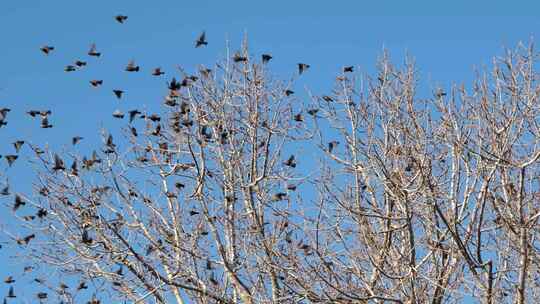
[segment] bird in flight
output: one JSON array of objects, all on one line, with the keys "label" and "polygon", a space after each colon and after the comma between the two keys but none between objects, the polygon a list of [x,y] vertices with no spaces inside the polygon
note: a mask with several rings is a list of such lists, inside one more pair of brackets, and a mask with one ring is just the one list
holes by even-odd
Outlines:
[{"label": "bird in flight", "polygon": [[91,80],[90,83],[93,87],[97,87],[103,84],[103,80]]},{"label": "bird in flight", "polygon": [[72,139],[72,145],[75,145],[80,142],[83,138],[84,137],[78,136],[74,136]]},{"label": "bird in flight", "polygon": [[195,46],[197,48],[204,45],[205,46],[209,43],[206,40],[206,35],[204,30],[200,35],[196,41]]},{"label": "bird in flight", "polygon": [[273,57],[269,54],[262,54],[262,63],[265,64],[269,62]]},{"label": "bird in flight", "polygon": [[165,74],[161,69],[160,67],[156,67],[158,68],[154,68],[152,74],[154,76],[159,76]]},{"label": "bird in flight", "polygon": [[47,55],[55,49],[55,47],[46,45],[40,48],[40,49],[43,53]]},{"label": "bird in flight", "polygon": [[141,69],[140,68],[139,66],[135,64],[134,60],[131,60],[126,67],[125,70],[129,72],[137,72]]},{"label": "bird in flight", "polygon": [[122,24],[128,19],[128,16],[124,15],[119,15],[121,14],[117,15],[116,14],[115,19],[116,21]]},{"label": "bird in flight", "polygon": [[343,72],[353,72],[354,67],[352,66],[346,66],[343,68]]},{"label": "bird in flight", "polygon": [[113,92],[118,99],[121,99],[122,95],[125,92],[122,90],[117,89],[113,90]]},{"label": "bird in flight", "polygon": [[15,146],[16,153],[19,153],[20,150],[23,145],[24,145],[25,141],[23,140],[19,140],[14,142],[13,143],[14,148]]},{"label": "bird in flight", "polygon": [[101,52],[97,52],[96,45],[97,44],[93,43],[90,48],[89,52],[88,53],[89,56],[98,57],[102,56],[101,55]]},{"label": "bird in flight", "polygon": [[300,75],[308,69],[310,68],[310,65],[308,64],[302,63],[298,63],[298,67],[299,73]]}]

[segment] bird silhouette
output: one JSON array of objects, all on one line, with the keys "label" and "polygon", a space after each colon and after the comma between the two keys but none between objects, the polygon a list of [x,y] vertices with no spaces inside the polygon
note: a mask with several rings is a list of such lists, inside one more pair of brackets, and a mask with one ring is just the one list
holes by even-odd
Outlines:
[{"label": "bird silhouette", "polygon": [[339,141],[332,141],[328,143],[328,152],[331,153],[332,153],[335,148],[336,148],[339,143]]},{"label": "bird silhouette", "polygon": [[134,110],[132,110],[128,112],[130,116],[129,119],[130,117],[130,124],[135,119],[137,115],[141,114],[141,112],[136,109]]},{"label": "bird silhouette", "polygon": [[16,295],[15,295],[13,286],[10,286],[8,293],[7,298],[16,298]]},{"label": "bird silhouette", "polygon": [[200,35],[196,41],[195,46],[197,48],[201,46],[205,46],[209,44],[208,43],[206,40],[206,35],[204,30]]},{"label": "bird silhouette", "polygon": [[54,125],[50,124],[47,116],[43,116],[45,117],[42,117],[41,122],[41,128],[52,128],[53,126]]},{"label": "bird silhouette", "polygon": [[138,72],[140,69],[141,68],[137,65],[136,65],[134,60],[130,60],[128,64],[125,69],[125,71],[132,72]]},{"label": "bird silhouette", "polygon": [[11,167],[13,163],[17,160],[18,156],[19,155],[5,155],[4,158],[5,158],[7,162],[9,167]]},{"label": "bird silhouette", "polygon": [[138,137],[138,133],[136,128],[135,127],[131,127],[130,129],[131,133],[134,137]]},{"label": "bird silhouette", "polygon": [[304,74],[302,73],[306,71],[306,70],[310,68],[310,65],[308,64],[302,63],[298,63],[298,65],[299,75]]},{"label": "bird silhouette", "polygon": [[76,71],[76,67],[72,65],[67,65],[64,69],[65,72],[71,72]]},{"label": "bird silhouette", "polygon": [[353,72],[354,67],[352,66],[346,66],[343,68],[343,72],[347,73],[348,72]]},{"label": "bird silhouette", "polygon": [[20,195],[16,194],[15,196],[13,208],[12,208],[14,212],[18,210],[20,207],[25,205],[26,203]]},{"label": "bird silhouette", "polygon": [[154,68],[152,72],[153,77],[154,76],[158,76],[166,74],[160,69],[162,68],[158,67],[156,68]]},{"label": "bird silhouette", "polygon": [[125,92],[122,90],[117,89],[113,90],[113,92],[118,99],[121,99],[122,95]]},{"label": "bird silhouette", "polygon": [[283,163],[283,164],[290,167],[295,168],[296,166],[295,156],[293,155],[292,155],[284,162]]},{"label": "bird silhouette", "polygon": [[75,60],[75,65],[80,68],[87,65],[88,64],[84,61],[78,60],[76,62]]},{"label": "bird silhouette", "polygon": [[171,81],[168,84],[168,86],[169,90],[174,91],[176,91],[180,89],[181,88],[181,84],[178,82],[177,82],[176,78],[173,77]]},{"label": "bird silhouette", "polygon": [[0,192],[0,195],[5,196],[6,196],[10,195],[9,186],[10,185],[6,185]]},{"label": "bird silhouette", "polygon": [[123,119],[125,115],[124,114],[124,113],[117,109],[117,110],[114,111],[112,115],[114,118]]},{"label": "bird silhouette", "polygon": [[20,150],[23,145],[24,145],[25,141],[23,140],[18,140],[13,143],[13,145],[16,151],[16,153],[19,153]]},{"label": "bird silhouette", "polygon": [[75,145],[80,142],[83,138],[84,137],[79,136],[76,136],[72,137],[72,145]]},{"label": "bird silhouette", "polygon": [[8,276],[4,281],[4,283],[9,284],[11,284],[15,282],[15,278],[14,280],[12,276]]},{"label": "bird silhouette", "polygon": [[281,201],[287,198],[287,194],[282,192],[279,192],[273,195],[271,200],[274,201]]},{"label": "bird silhouette", "polygon": [[91,80],[90,83],[93,87],[97,87],[103,84],[103,80]]},{"label": "bird silhouette", "polygon": [[265,64],[269,62],[273,57],[269,54],[262,54],[262,63]]},{"label": "bird silhouette", "polygon": [[52,169],[55,171],[61,170],[65,170],[65,167],[64,162],[60,157],[59,155],[55,153],[54,156],[54,167]]},{"label": "bird silhouette", "polygon": [[116,21],[122,24],[128,19],[128,16],[122,15],[118,14],[120,15],[116,15],[115,18]]},{"label": "bird silhouette", "polygon": [[285,95],[288,96],[295,94],[294,93],[294,91],[288,89],[286,90],[285,91]]},{"label": "bird silhouette", "polygon": [[293,119],[298,122],[302,122],[303,120],[303,115],[300,113],[296,113],[298,114],[295,114]]},{"label": "bird silhouette", "polygon": [[5,121],[7,117],[7,113],[11,111],[11,109],[7,108],[0,108],[0,127],[4,126],[2,125],[7,125],[7,122]]},{"label": "bird silhouette", "polygon": [[101,56],[101,52],[98,52],[96,46],[96,45],[94,42],[91,46],[89,52],[88,50],[88,55],[91,56],[95,57],[99,57]]},{"label": "bird silhouette", "polygon": [[243,56],[238,52],[237,51],[233,57],[233,61],[238,63],[239,62],[247,62],[248,58],[245,56]]},{"label": "bird silhouette", "polygon": [[333,102],[334,100],[333,98],[327,95],[323,95],[322,98],[324,101],[329,102]]},{"label": "bird silhouette", "polygon": [[34,238],[35,238],[35,234],[31,233],[33,234],[28,235],[21,239],[18,239],[17,242],[19,245],[28,245],[30,241]]},{"label": "bird silhouette", "polygon": [[47,299],[48,295],[46,292],[38,292],[36,295],[38,299],[43,300],[43,299]]},{"label": "bird silhouette", "polygon": [[49,53],[53,51],[55,48],[55,47],[47,45],[46,46],[42,46],[40,49],[44,54],[49,55]]},{"label": "bird silhouette", "polygon": [[315,109],[310,109],[306,112],[312,116],[314,116],[318,113],[319,109],[313,108]]}]

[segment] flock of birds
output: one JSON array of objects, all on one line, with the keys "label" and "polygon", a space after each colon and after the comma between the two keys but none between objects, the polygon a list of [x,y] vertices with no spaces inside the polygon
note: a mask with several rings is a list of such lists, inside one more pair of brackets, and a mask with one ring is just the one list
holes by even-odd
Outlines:
[{"label": "flock of birds", "polygon": [[[46,129],[54,127],[49,118],[52,114],[52,110],[38,110],[34,109],[26,112],[31,118],[40,118],[40,127]],[[26,142],[22,140],[18,140],[12,143],[15,150],[14,154],[0,156],[5,159],[10,168],[18,158],[19,152]],[[197,76],[187,76],[181,83],[174,78],[167,84],[173,94],[183,86],[187,86],[190,81],[197,81]],[[159,115],[155,114],[144,116],[140,111],[135,109],[128,112],[130,124],[137,117],[146,118],[155,122],[160,121]],[[13,276],[9,276],[3,282],[10,285],[7,295],[2,302],[7,304],[7,299],[17,298],[12,284],[16,282]],[[64,72],[73,72],[87,66],[87,61],[78,60],[64,67]],[[8,124],[7,118],[11,108],[0,108],[0,129]],[[65,170],[66,167],[62,158],[58,154],[54,154],[54,171]],[[16,211],[26,204],[22,196],[15,193],[12,211]],[[195,41],[195,48],[207,46],[206,34],[204,30]],[[16,240],[19,245],[26,245],[37,236],[33,233]],[[139,72],[141,67],[131,60],[124,69],[128,72]],[[99,58],[102,54],[93,43],[86,55]],[[83,158],[83,166],[89,167],[99,160],[95,152],[90,159]],[[47,209],[39,209],[35,215],[25,216],[30,219],[47,217]],[[40,49],[46,56],[56,51],[53,45],[44,45]],[[296,163],[295,155],[291,155],[283,164],[289,167],[296,168]],[[237,52],[232,58],[236,63],[249,61],[247,57]],[[299,76],[307,71],[311,65],[304,63],[297,63]],[[99,87],[104,84],[102,79],[95,79],[88,81],[92,87]],[[161,67],[155,67],[150,74],[157,77],[165,74]],[[128,19],[127,15],[116,15],[114,20],[123,25]],[[271,198],[275,201],[283,200],[287,194],[280,191]],[[121,99],[125,91],[121,89],[113,89],[112,92],[116,98]],[[118,109],[112,113],[113,118],[123,119],[126,115]],[[48,298],[48,292],[40,292],[35,295],[40,302]],[[0,195],[7,196],[11,194],[8,184],[0,190]],[[262,63],[267,64],[273,57],[269,54],[261,54]],[[328,152],[332,153],[333,149],[340,143],[332,140],[328,145]],[[71,141],[72,145],[76,145],[84,138],[80,136],[74,136]],[[80,282],[76,290],[81,290],[89,288],[85,282]],[[299,113],[293,116],[295,121],[303,121],[303,114]],[[114,150],[114,144],[110,135],[106,145]],[[314,117],[319,109],[310,109],[306,112]],[[46,152],[36,147],[31,146],[35,153],[41,154]],[[343,72],[353,72],[353,66],[347,66],[343,68]],[[61,283],[59,291],[65,291],[69,288],[65,283]],[[86,304],[101,304],[95,297]],[[200,72],[206,76],[212,71],[206,68]],[[284,95],[289,96],[295,93],[287,88]],[[77,164],[75,161],[71,168],[73,173],[77,171]],[[130,132],[137,137],[137,130],[132,127]],[[333,101],[332,97],[322,96],[325,101]],[[159,123],[153,134],[159,134],[160,128]],[[31,271],[33,267],[27,266],[24,272]],[[35,278],[35,282],[44,283],[41,279]],[[86,237],[83,233],[83,243]]]}]

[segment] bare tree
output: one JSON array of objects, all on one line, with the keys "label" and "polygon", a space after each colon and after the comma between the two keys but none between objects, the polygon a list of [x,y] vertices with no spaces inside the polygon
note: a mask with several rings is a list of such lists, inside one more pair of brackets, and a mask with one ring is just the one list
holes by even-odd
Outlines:
[{"label": "bare tree", "polygon": [[540,294],[538,270],[539,166],[538,93],[537,55],[531,46],[507,52],[504,57],[495,59],[492,73],[481,73],[469,89],[464,85],[445,90],[438,88],[428,98],[419,98],[417,72],[411,59],[400,68],[392,65],[386,53],[379,61],[376,76],[350,74],[351,66],[337,77],[333,92],[302,102],[292,90],[293,82],[274,80],[267,70],[268,57],[260,63],[248,54],[247,47],[209,69],[201,67],[197,75],[184,74],[182,80],[171,80],[161,114],[134,111],[121,136],[103,131],[103,146],[82,156],[69,151],[37,153],[33,164],[38,175],[34,195],[18,195],[27,206],[36,208],[38,220],[19,217],[36,239],[15,238],[28,258],[80,279],[79,288],[49,286],[64,302],[75,303],[78,289],[84,289],[89,281],[97,298],[119,301],[169,303],[457,303],[467,296],[477,297],[481,303],[530,302]]}]

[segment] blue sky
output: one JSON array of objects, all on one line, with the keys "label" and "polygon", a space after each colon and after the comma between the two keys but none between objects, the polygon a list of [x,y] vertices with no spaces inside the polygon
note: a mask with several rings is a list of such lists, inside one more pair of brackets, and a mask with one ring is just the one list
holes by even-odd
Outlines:
[{"label": "blue sky", "polygon": [[[144,105],[155,109],[165,92],[165,78],[150,77],[151,68],[161,66],[169,77],[177,65],[193,72],[200,63],[209,66],[224,56],[227,39],[233,51],[239,47],[245,34],[248,38],[252,54],[271,53],[274,57],[271,63],[271,72],[285,80],[295,72],[297,62],[308,62],[312,67],[295,85],[295,92],[307,87],[319,94],[331,88],[334,79],[343,65],[355,65],[359,71],[373,71],[376,59],[387,48],[395,62],[402,63],[406,53],[415,58],[425,90],[440,84],[446,87],[453,83],[470,82],[474,75],[474,68],[490,65],[493,56],[502,54],[503,46],[514,47],[518,42],[540,37],[540,2],[536,1],[356,1],[195,1],[163,0],[151,2],[138,0],[92,1],[53,0],[0,1],[0,31],[2,41],[0,51],[0,106],[13,108],[8,117],[8,126],[0,129],[0,155],[14,152],[10,142],[23,138],[39,145],[48,144],[58,150],[63,146],[69,146],[71,137],[78,134],[86,138],[79,148],[86,151],[99,141],[98,128],[117,128],[121,124],[112,120],[110,115],[117,107],[125,111]],[[40,129],[38,120],[31,121],[24,112],[33,109],[52,109],[53,129]],[[28,170],[16,165],[8,174],[16,192],[28,189]],[[67,75],[62,68],[78,59],[88,60],[88,68]],[[142,73],[127,74],[122,70],[131,58],[141,65]],[[195,50],[194,41],[202,30],[206,30],[209,46]],[[104,55],[100,59],[87,58],[86,52],[93,41]],[[125,97],[120,103],[111,92],[116,88],[126,89]],[[48,57],[38,49],[47,43],[57,49]],[[104,79],[104,86],[95,90],[87,82],[92,79]],[[125,14],[130,17],[123,26],[112,18],[117,14]],[[4,226],[11,222],[4,213],[0,213],[0,224]],[[1,254],[0,264],[4,264],[7,255]]]}]

